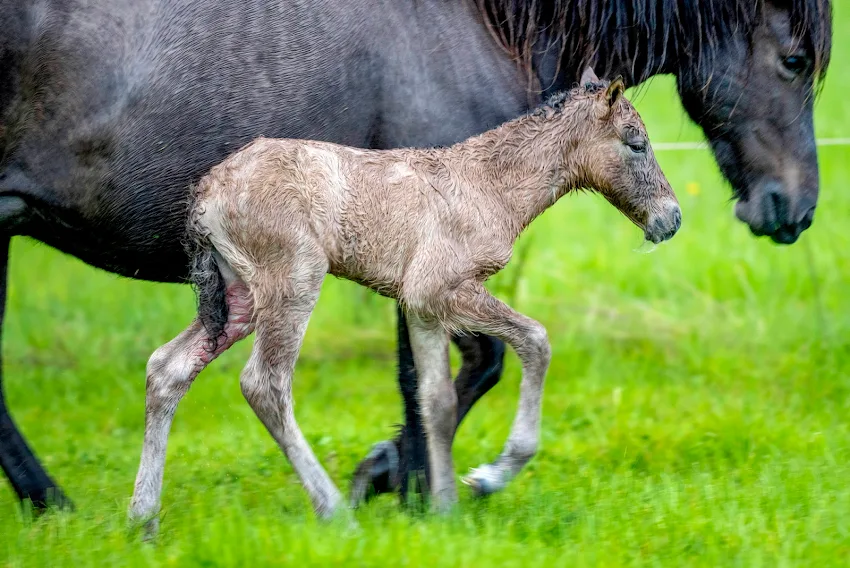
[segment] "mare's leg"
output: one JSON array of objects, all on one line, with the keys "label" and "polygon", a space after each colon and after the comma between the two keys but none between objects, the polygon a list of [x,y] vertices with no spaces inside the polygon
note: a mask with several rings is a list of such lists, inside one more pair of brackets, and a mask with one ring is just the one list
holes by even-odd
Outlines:
[{"label": "mare's leg", "polygon": [[414,492],[427,494],[427,446],[421,419],[415,366],[406,317],[402,309],[397,304],[398,380],[403,400],[404,420],[395,439],[381,442],[375,445],[367,456],[358,466],[353,478],[349,502],[354,506],[378,494],[391,492],[397,490],[403,503],[407,501],[408,491],[412,482]]},{"label": "mare's leg", "polygon": [[462,356],[462,365],[455,382],[458,399],[458,415],[457,422],[458,426],[478,400],[498,383],[502,373],[505,351],[505,343],[498,338],[488,335],[478,334],[474,335],[453,336],[453,341],[460,351]]},{"label": "mare's leg", "polygon": [[227,292],[229,315],[225,330],[226,336],[219,341],[215,351],[208,351],[210,337],[198,319],[194,320],[190,326],[175,338],[155,351],[147,364],[146,408],[144,442],[129,513],[132,520],[145,522],[149,534],[155,533],[158,528],[157,515],[159,511],[167,443],[170,429],[177,406],[197,375],[213,360],[236,342],[248,336],[253,331],[251,297],[246,286],[240,282],[229,285]]},{"label": "mare's leg", "polygon": [[[72,508],[71,503],[43,468],[13,421],[6,406],[2,385],[2,360],[0,360],[0,465],[10,482],[20,501],[30,501],[35,509],[43,509],[50,505],[54,505]],[[5,313],[6,303],[8,255],[10,237],[3,235],[0,239],[0,333]],[[6,208],[0,207],[0,218],[5,219]]]},{"label": "mare's leg", "polygon": [[[403,312],[398,308],[398,381],[403,400],[405,421],[395,439],[378,443],[358,466],[353,479],[350,499],[353,506],[375,495],[398,490],[402,501],[406,502],[410,481],[414,483],[413,490],[427,492],[427,462],[425,437],[420,416],[416,371],[414,366],[407,325]],[[457,427],[475,403],[499,381],[501,375],[505,350],[504,343],[497,338],[485,335],[452,336],[462,355],[462,366],[455,381],[458,403]]]},{"label": "mare's leg", "polygon": [[[391,482],[386,484],[385,491],[376,490],[375,493],[393,491],[397,486],[402,502],[406,502],[411,484],[414,493],[428,494],[428,474],[427,445],[422,420],[416,370],[407,319],[402,309],[397,305],[398,370],[400,390],[403,398],[404,422],[395,440],[380,443],[370,452],[373,459],[377,458],[381,465],[386,464],[386,478]],[[395,468],[391,459],[395,453]]]},{"label": "mare's leg", "polygon": [[261,287],[267,292],[277,287],[287,286],[287,291],[274,290],[269,298],[257,298],[257,303],[266,307],[258,314],[255,344],[251,357],[241,376],[242,392],[252,408],[281,448],[307,491],[317,516],[330,519],[342,504],[342,496],[315,456],[296,422],[292,394],[292,379],[295,365],[311,313],[317,301],[326,266],[295,266],[289,276],[277,274],[273,278],[264,278],[268,284]]},{"label": "mare's leg", "polygon": [[473,470],[464,480],[480,494],[488,494],[502,489],[536,453],[538,447],[544,378],[550,361],[550,347],[545,328],[539,323],[515,311],[493,296],[481,285],[476,283],[460,289],[452,300],[452,312],[449,323],[454,327],[497,336],[514,348],[522,363],[522,376],[518,409],[505,447],[496,461]]},{"label": "mare's leg", "polygon": [[410,344],[418,372],[419,396],[430,464],[429,487],[431,491],[432,507],[440,511],[446,510],[456,503],[457,495],[451,451],[457,420],[457,395],[451,380],[449,365],[448,342],[448,332],[435,320],[428,321],[412,314],[408,319],[408,326],[410,337]]}]

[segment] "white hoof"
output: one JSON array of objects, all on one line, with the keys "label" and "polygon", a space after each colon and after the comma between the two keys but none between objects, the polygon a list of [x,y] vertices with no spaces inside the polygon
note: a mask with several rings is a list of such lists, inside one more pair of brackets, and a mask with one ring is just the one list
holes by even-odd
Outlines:
[{"label": "white hoof", "polygon": [[503,489],[508,481],[506,473],[502,469],[495,465],[491,464],[485,464],[477,468],[471,469],[469,474],[461,479],[463,483],[471,487],[474,492],[480,496],[485,496],[499,491]]}]

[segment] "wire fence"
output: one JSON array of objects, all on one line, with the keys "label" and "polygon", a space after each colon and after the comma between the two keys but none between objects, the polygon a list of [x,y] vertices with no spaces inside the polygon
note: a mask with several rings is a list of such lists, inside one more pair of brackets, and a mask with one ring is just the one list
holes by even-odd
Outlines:
[{"label": "wire fence", "polygon": [[[654,151],[686,151],[708,149],[708,142],[661,142],[659,143],[652,143],[652,147]],[[850,138],[823,138],[816,141],[816,146],[850,146]]]}]

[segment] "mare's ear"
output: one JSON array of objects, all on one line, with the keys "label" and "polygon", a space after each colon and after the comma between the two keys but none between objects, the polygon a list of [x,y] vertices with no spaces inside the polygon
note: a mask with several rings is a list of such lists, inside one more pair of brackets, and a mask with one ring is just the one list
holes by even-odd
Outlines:
[{"label": "mare's ear", "polygon": [[606,93],[606,98],[609,104],[609,108],[613,108],[623,94],[625,87],[622,76],[619,76],[611,82],[608,87]]},{"label": "mare's ear", "polygon": [[587,66],[583,71],[580,80],[579,85],[583,86],[589,83],[595,83],[599,82],[599,80],[591,66]]}]

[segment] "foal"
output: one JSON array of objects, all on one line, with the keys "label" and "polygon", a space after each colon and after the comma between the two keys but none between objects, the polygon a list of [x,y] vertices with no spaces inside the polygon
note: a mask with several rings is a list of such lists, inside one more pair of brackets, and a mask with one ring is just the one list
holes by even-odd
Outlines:
[{"label": "foal", "polygon": [[199,315],[185,331],[155,352],[148,363],[145,440],[130,513],[136,519],[152,519],[158,511],[168,432],[177,405],[198,373],[218,355],[256,330],[252,355],[240,378],[243,395],[290,460],[320,517],[329,517],[341,506],[343,498],[308,446],[294,418],[291,390],[293,368],[325,274],[350,279],[401,302],[407,316],[420,389],[431,471],[430,480],[434,508],[445,509],[457,500],[451,453],[457,400],[449,372],[449,332],[486,333],[500,338],[513,347],[523,363],[518,411],[505,447],[497,461],[472,471],[466,481],[483,494],[499,490],[537,451],[543,382],[551,353],[544,327],[491,296],[482,283],[508,263],[515,239],[534,219],[569,191],[585,188],[598,191],[645,232],[645,238],[656,243],[674,236],[682,220],[676,198],[654,157],[638,113],[622,95],[623,81],[601,82],[589,71],[580,87],[553,97],[535,112],[448,148],[368,151],[315,141],[258,139],[229,157],[201,180],[194,197],[189,232],[199,303]]}]

